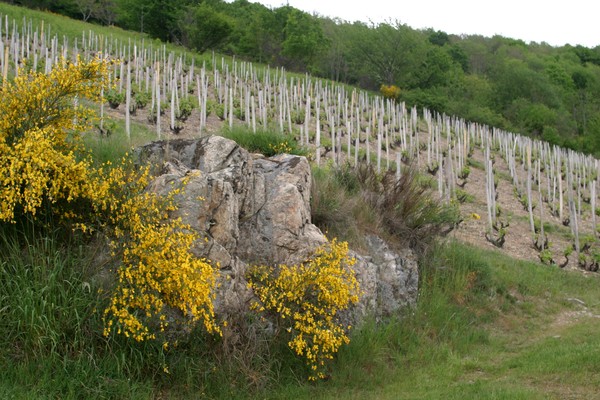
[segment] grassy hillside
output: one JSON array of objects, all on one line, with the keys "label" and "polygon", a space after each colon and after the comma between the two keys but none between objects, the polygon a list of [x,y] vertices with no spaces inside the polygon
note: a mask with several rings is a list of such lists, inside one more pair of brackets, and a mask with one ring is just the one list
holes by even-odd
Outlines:
[{"label": "grassy hillside", "polygon": [[366,327],[340,355],[336,365],[340,373],[318,387],[298,389],[274,397],[310,398],[437,399],[441,398],[516,399],[530,399],[595,398],[598,380],[591,376],[598,365],[598,341],[593,333],[600,324],[598,317],[598,277],[573,274],[528,263],[522,263],[503,256],[452,243],[423,267],[423,277],[419,304],[413,315],[382,328]]},{"label": "grassy hillside", "polygon": [[599,366],[600,348],[596,333],[600,325],[598,299],[600,295],[598,276],[572,273],[524,262],[456,243],[438,249],[430,262],[421,266],[422,279],[419,303],[411,315],[379,325],[369,323],[352,333],[351,344],[343,348],[337,358],[327,381],[309,385],[303,378],[300,366],[283,348],[274,348],[267,354],[274,359],[234,360],[224,358],[200,335],[194,335],[176,351],[164,353],[153,345],[133,345],[120,340],[106,342],[97,331],[99,322],[92,312],[102,301],[85,286],[90,273],[85,254],[75,253],[73,245],[40,239],[31,243],[27,254],[23,254],[20,245],[3,242],[1,299],[5,310],[2,334],[0,396],[4,398],[161,398],[328,398],[393,399],[436,398],[529,399],[594,398],[599,382],[594,372]]},{"label": "grassy hillside", "polygon": [[[154,342],[133,343],[121,337],[103,337],[100,313],[108,300],[98,289],[103,287],[98,272],[108,263],[102,241],[52,229],[54,220],[41,227],[27,222],[0,225],[0,314],[0,366],[0,398],[312,398],[475,398],[492,399],[593,398],[600,383],[593,372],[599,367],[600,346],[595,334],[600,323],[598,274],[568,271],[508,257],[482,239],[485,228],[485,144],[477,143],[468,159],[471,173],[463,189],[472,198],[461,205],[464,220],[458,237],[479,245],[480,249],[452,240],[431,250],[421,262],[420,298],[417,307],[406,314],[380,324],[368,323],[352,332],[351,343],[340,351],[326,381],[308,384],[304,366],[283,343],[252,343],[242,351],[228,352],[221,340],[197,331],[174,349],[166,349]],[[149,110],[140,110],[134,117],[130,136],[125,135],[124,106],[106,113],[116,125],[111,136],[102,136],[96,131],[86,133],[84,138],[98,160],[117,160],[130,146],[155,138],[155,126],[148,121]],[[538,258],[530,247],[527,215],[513,191],[511,177],[501,156],[502,149],[493,146],[500,204],[512,218],[505,251],[526,258]],[[205,132],[235,135],[236,130],[222,127],[229,122],[251,139],[246,145],[256,151],[282,139],[280,135],[261,143],[266,134],[251,134],[250,122],[237,107],[235,118],[219,118],[215,106]],[[428,143],[436,143],[427,127],[440,126],[416,117],[405,121],[415,124],[416,131],[408,132],[411,143],[406,152],[424,171],[435,166],[427,160]],[[394,153],[386,157],[382,136],[359,149],[341,146],[337,149],[350,161],[345,151],[352,150],[373,164],[390,165],[391,172],[407,166],[396,162]],[[341,196],[326,202],[320,214],[328,217],[334,209],[344,215],[343,197],[353,191],[342,173],[328,190]],[[269,111],[268,132],[278,131],[280,125],[292,125],[284,137],[295,140],[302,135],[300,118],[283,122],[275,108]],[[323,121],[323,167],[315,175],[335,172],[334,161],[324,161],[335,151],[329,121]],[[561,220],[544,220],[553,241],[565,244],[574,240],[568,228],[561,229]],[[76,24],[48,14],[52,28],[78,38]],[[196,107],[178,136],[194,136],[200,116]],[[303,149],[314,160],[317,144],[312,124]],[[0,4],[0,12],[23,12],[28,19],[47,16]],[[437,189],[437,175],[424,172],[419,183]],[[381,222],[358,206],[355,210],[376,229]],[[328,219],[332,231],[348,231],[345,220]],[[128,33],[102,28],[102,33],[128,42]],[[589,204],[579,209],[591,231],[590,215],[595,212]],[[436,145],[453,150],[449,143],[458,133],[451,132]],[[518,177],[522,183],[526,162],[521,152]],[[340,139],[354,138],[349,130]],[[537,182],[533,189],[542,191],[543,185]],[[168,138],[178,137],[168,131],[163,134]]]}]

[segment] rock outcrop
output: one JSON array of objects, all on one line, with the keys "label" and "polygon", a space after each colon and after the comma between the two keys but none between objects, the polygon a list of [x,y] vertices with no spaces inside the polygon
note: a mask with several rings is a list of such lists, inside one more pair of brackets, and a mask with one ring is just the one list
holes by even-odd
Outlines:
[{"label": "rock outcrop", "polygon": [[[247,287],[245,276],[249,265],[262,265],[295,264],[306,260],[326,239],[319,229],[311,223],[310,202],[311,178],[310,166],[306,158],[284,154],[268,158],[249,153],[230,140],[215,135],[196,140],[181,140],[154,142],[137,149],[138,162],[157,165],[157,176],[149,190],[162,194],[168,193],[172,187],[186,181],[185,188],[177,197],[178,209],[173,217],[179,217],[208,240],[197,255],[219,263],[222,278],[215,307],[217,313],[226,317],[246,312],[252,296]],[[409,248],[401,254],[392,251],[381,238],[372,236],[367,238],[369,253],[364,255],[353,253],[357,260],[354,267],[363,293],[359,304],[344,314],[349,322],[356,323],[368,314],[383,318],[416,303],[418,272],[415,258]]]}]

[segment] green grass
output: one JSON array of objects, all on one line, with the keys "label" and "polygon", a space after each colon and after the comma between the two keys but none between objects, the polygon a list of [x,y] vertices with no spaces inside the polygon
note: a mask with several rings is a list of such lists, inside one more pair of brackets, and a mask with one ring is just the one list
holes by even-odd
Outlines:
[{"label": "green grass", "polygon": [[467,161],[468,165],[476,169],[483,170],[485,170],[485,166],[483,163],[473,159],[474,158],[469,158]]},{"label": "green grass", "polygon": [[471,194],[464,190],[459,188],[456,188],[455,193],[456,198],[461,204],[464,203],[471,203],[471,204],[475,202],[475,196]]},{"label": "green grass", "polygon": [[311,211],[312,222],[316,225],[329,237],[335,237],[348,242],[353,249],[358,251],[365,248],[364,238],[364,231],[376,232],[379,226],[377,211],[367,204],[359,195],[360,185],[352,167],[348,165],[338,168],[327,165],[320,167],[312,166]]},{"label": "green grass", "polygon": [[[305,381],[302,362],[294,357],[283,343],[268,343],[227,354],[221,346],[221,342],[196,332],[172,351],[164,353],[154,344],[136,344],[101,337],[101,322],[98,312],[106,301],[96,290],[104,285],[92,263],[93,244],[54,234],[44,237],[15,232],[15,227],[3,227],[0,264],[0,305],[5,323],[0,326],[0,361],[5,367],[0,370],[0,398],[15,398],[192,398],[204,396],[210,398],[264,398],[437,399],[441,398],[526,399],[564,398],[568,393],[576,393],[581,398],[593,398],[600,379],[594,372],[600,367],[600,319],[585,317],[575,318],[572,313],[583,310],[573,298],[584,301],[591,313],[600,314],[600,276],[569,272],[532,263],[517,262],[494,251],[483,251],[453,242],[428,254],[421,266],[421,285],[418,306],[408,314],[379,324],[369,321],[353,331],[350,345],[343,347],[331,368],[329,380],[312,384]],[[170,374],[163,373],[163,366],[169,367]]]},{"label": "green grass", "polygon": [[[0,226],[0,398],[34,399],[65,398],[145,399],[156,398],[229,398],[471,399],[500,399],[595,398],[600,381],[597,371],[600,366],[600,320],[583,315],[577,318],[575,312],[600,313],[600,276],[573,273],[532,263],[519,262],[499,254],[454,243],[429,251],[422,260],[419,303],[415,309],[378,324],[370,320],[353,331],[351,344],[342,348],[330,370],[330,380],[308,384],[302,361],[292,356],[285,343],[273,342],[246,332],[247,346],[226,346],[222,340],[194,332],[168,353],[152,342],[140,344],[102,336],[101,310],[108,304],[104,293],[97,291],[107,286],[106,277],[98,270],[97,243],[53,230],[49,220],[43,230],[27,224]],[[126,42],[130,37],[141,42],[142,36],[112,28],[98,27],[1,3],[0,11],[20,21],[25,16],[36,24],[42,19],[52,26],[52,32],[75,38],[88,29]],[[133,146],[154,138],[154,132],[134,123],[130,142],[124,134],[123,121],[117,121],[117,130],[108,138],[92,133],[84,137],[98,162],[118,159]],[[314,176],[325,181],[326,211],[355,195],[357,183],[343,173],[332,177],[317,169]],[[369,209],[351,201],[331,220],[331,230],[342,235],[350,220],[378,229],[376,217]],[[269,144],[279,144],[284,138],[265,133],[254,134],[239,129],[240,137],[252,151],[268,152]],[[583,309],[573,298],[583,301],[589,309]],[[183,50],[170,45],[167,49]],[[476,169],[484,166],[471,163]]]},{"label": "green grass", "polygon": [[31,225],[24,223],[24,230],[13,226],[3,226],[0,235],[0,308],[2,312],[0,360],[0,398],[122,398],[151,393],[150,382],[143,381],[142,365],[153,358],[151,351],[144,351],[129,344],[105,340],[101,335],[100,311],[104,303],[97,291],[100,286],[94,281],[97,272],[91,263],[94,247],[80,242],[76,237],[60,235],[56,232],[41,234],[31,229]]},{"label": "green grass", "polygon": [[499,179],[501,179],[512,184],[513,179],[509,172],[505,171],[497,170],[495,172],[495,176]]},{"label": "green grass", "polygon": [[273,394],[271,398],[430,399],[530,399],[567,398],[569,393],[578,395],[570,398],[594,398],[600,379],[594,374],[600,363],[600,340],[595,333],[600,326],[600,320],[596,318],[571,319],[563,325],[556,325],[557,316],[579,310],[577,304],[566,299],[575,297],[587,303],[591,312],[598,312],[600,289],[597,276],[586,276],[526,262],[517,262],[496,252],[487,252],[454,243],[438,252],[424,270],[419,305],[412,315],[379,328],[371,324],[354,334],[353,341],[339,354],[331,381],[312,386],[285,388]]},{"label": "green grass", "polygon": [[125,127],[125,121],[120,119],[106,119],[114,124],[114,132],[107,136],[100,134],[98,130],[94,130],[83,135],[84,145],[91,151],[95,163],[99,165],[107,161],[115,162],[124,157],[126,153],[131,152],[131,149],[145,144],[153,140],[157,140],[157,136],[156,132],[146,125],[131,121],[131,131],[130,138],[127,137]]},{"label": "green grass", "polygon": [[300,147],[292,136],[278,133],[274,130],[268,130],[258,129],[255,134],[251,128],[237,125],[231,128],[226,127],[221,130],[221,135],[234,141],[239,145],[249,151],[255,153],[259,153],[269,157],[277,154],[284,153],[299,155],[306,155],[307,151]]}]

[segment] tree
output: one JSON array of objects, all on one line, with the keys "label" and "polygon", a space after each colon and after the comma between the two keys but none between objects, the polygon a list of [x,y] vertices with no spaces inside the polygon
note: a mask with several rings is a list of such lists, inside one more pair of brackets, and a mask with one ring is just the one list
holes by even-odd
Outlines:
[{"label": "tree", "polygon": [[245,2],[245,0],[238,0],[231,4],[231,8],[236,11],[228,14],[233,16],[236,20],[232,34],[234,48],[238,54],[248,57],[259,62],[272,62],[275,56],[281,53],[281,31],[275,32],[278,26],[274,12],[261,4],[257,3],[251,3],[239,6],[237,2]]},{"label": "tree", "polygon": [[447,33],[437,30],[439,31],[432,31],[429,35],[428,40],[430,43],[441,47],[449,43],[450,41],[449,35]]},{"label": "tree", "polygon": [[113,25],[117,17],[117,6],[113,0],[98,0],[98,6],[94,15],[94,18],[96,18],[106,25]]},{"label": "tree", "polygon": [[467,54],[462,48],[455,44],[450,46],[448,51],[453,60],[461,66],[462,70],[466,73],[470,72],[469,60]]},{"label": "tree", "polygon": [[284,31],[285,38],[282,44],[282,54],[289,59],[289,65],[298,69],[303,69],[310,66],[314,63],[316,56],[326,47],[326,43],[321,26],[317,20],[306,13],[296,9],[292,9],[288,16]]},{"label": "tree", "polygon": [[184,40],[185,43],[194,48],[199,52],[202,53],[209,49],[215,49],[228,42],[230,36],[233,31],[233,22],[224,14],[214,10],[210,5],[203,3],[193,8],[190,8],[188,14],[192,14],[193,20],[185,19],[181,31],[184,36],[189,35],[189,42]]},{"label": "tree", "polygon": [[355,24],[356,31],[353,37],[353,44],[355,52],[356,62],[364,64],[375,81],[376,89],[382,84],[395,84],[403,88],[416,87],[415,73],[423,62],[425,58],[425,42],[420,33],[411,29],[405,25],[396,22],[394,23],[383,23],[373,27],[369,27],[363,24]]},{"label": "tree", "polygon": [[556,124],[557,120],[557,115],[556,111],[551,109],[545,105],[538,103],[534,103],[522,98],[520,98],[512,102],[509,113],[513,114],[511,119],[518,125],[519,129],[536,136],[540,136],[543,134],[545,126],[552,126]]},{"label": "tree", "polygon": [[98,3],[97,0],[74,0],[75,5],[76,5],[78,10],[81,14],[83,22],[87,22],[93,14],[94,15],[98,7]]},{"label": "tree", "polygon": [[501,59],[492,72],[491,77],[495,83],[495,91],[496,105],[504,110],[507,107],[515,100],[519,98],[523,98],[535,103],[536,102],[543,103],[550,107],[557,107],[560,103],[555,87],[551,84],[546,76],[542,73],[538,73],[530,68],[527,64],[519,60],[513,59]]},{"label": "tree", "polygon": [[433,45],[427,52],[426,56],[420,68],[415,72],[418,77],[418,87],[423,88],[427,88],[444,85],[448,82],[449,76],[449,72],[453,66],[453,62],[449,54],[443,49]]},{"label": "tree", "polygon": [[588,114],[587,112],[588,94],[587,90],[588,82],[591,78],[585,69],[580,68],[572,73],[572,79],[577,91],[577,102],[573,108],[573,114],[578,126],[578,133],[585,133],[587,129],[587,122]]},{"label": "tree", "polygon": [[119,0],[118,17],[119,24],[125,28],[130,29],[149,34],[154,37],[163,40],[167,40],[180,42],[179,20],[185,9],[194,0]]},{"label": "tree", "polygon": [[350,74],[351,67],[349,61],[350,56],[349,51],[350,47],[348,37],[350,36],[348,32],[352,30],[352,25],[341,21],[326,18],[321,20],[323,32],[329,44],[319,59],[319,69],[325,77],[336,81],[347,82],[351,81]]}]

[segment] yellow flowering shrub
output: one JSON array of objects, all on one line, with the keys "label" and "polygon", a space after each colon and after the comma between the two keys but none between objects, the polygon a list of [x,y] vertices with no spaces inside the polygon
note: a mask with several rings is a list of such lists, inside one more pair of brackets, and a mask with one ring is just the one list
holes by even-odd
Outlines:
[{"label": "yellow flowering shrub", "polygon": [[43,212],[48,212],[85,233],[97,228],[111,239],[113,255],[122,258],[116,273],[118,280],[103,316],[105,324],[104,334],[118,333],[139,340],[155,338],[157,332],[168,327],[168,310],[179,310],[184,316],[184,323],[194,324],[201,321],[209,332],[219,333],[213,310],[217,271],[207,260],[195,258],[191,250],[200,238],[179,220],[169,218],[169,212],[175,209],[173,198],[182,188],[176,188],[165,198],[145,190],[150,180],[149,169],[135,169],[130,161],[113,167],[109,162],[96,170],[80,139],[80,133],[92,127],[94,115],[92,111],[79,105],[82,99],[100,100],[102,82],[106,81],[108,62],[97,59],[88,62],[61,62],[47,75],[33,71],[24,71],[12,81],[4,82],[0,98],[0,222],[15,223],[20,216],[30,216],[33,221]]},{"label": "yellow flowering shrub", "polygon": [[73,98],[96,100],[100,99],[100,82],[107,74],[108,64],[98,58],[89,62],[61,63],[47,75],[33,71],[21,74],[12,81],[6,81],[2,88],[0,106],[0,191],[0,221],[15,222],[15,216],[22,214],[35,216],[45,202],[52,205],[65,201],[69,203],[78,198],[87,196],[93,189],[89,183],[90,160],[86,157],[79,157],[78,153],[81,149],[81,141],[77,133],[91,128],[92,113],[87,109],[74,106]]},{"label": "yellow flowering shrub", "polygon": [[400,88],[395,85],[381,85],[380,88],[380,92],[383,97],[387,99],[397,99],[400,95]]},{"label": "yellow flowering shrub", "polygon": [[282,265],[277,268],[259,266],[252,269],[249,276],[249,285],[259,300],[253,305],[254,310],[270,312],[276,316],[280,327],[291,333],[291,339],[287,345],[299,356],[304,357],[311,370],[310,380],[325,377],[324,370],[326,361],[331,360],[342,344],[350,343],[346,332],[351,327],[341,325],[336,318],[337,313],[358,302],[359,296],[359,284],[351,267],[356,261],[348,256],[348,244],[335,239],[317,249],[313,257],[305,263],[291,266]]},{"label": "yellow flowering shrub", "polygon": [[217,269],[206,260],[195,257],[191,250],[200,237],[179,219],[168,219],[168,212],[175,209],[174,196],[180,193],[182,188],[175,187],[168,196],[163,197],[144,190],[148,184],[150,177],[148,168],[136,171],[125,163],[102,174],[97,192],[96,206],[99,215],[105,215],[106,225],[104,229],[112,229],[113,253],[121,255],[121,266],[117,269],[118,283],[111,298],[109,307],[104,312],[105,336],[115,332],[139,341],[156,338],[155,330],[164,331],[169,323],[167,316],[169,309],[179,310],[185,318],[185,323],[192,325],[201,320],[209,333],[221,333],[215,320],[213,305],[217,275]]}]

